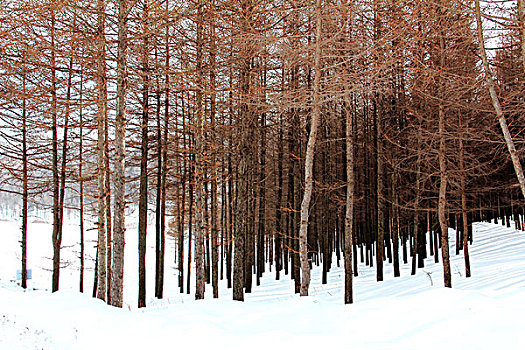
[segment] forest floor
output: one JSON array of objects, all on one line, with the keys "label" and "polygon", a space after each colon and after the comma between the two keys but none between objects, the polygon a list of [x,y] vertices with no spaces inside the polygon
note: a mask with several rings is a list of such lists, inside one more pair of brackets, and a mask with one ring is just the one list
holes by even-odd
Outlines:
[{"label": "forest floor", "polygon": [[418,270],[416,276],[410,276],[410,265],[402,265],[400,278],[393,278],[392,264],[385,264],[385,282],[375,282],[375,269],[359,264],[359,277],[354,279],[354,305],[343,305],[344,270],[334,262],[326,285],[321,285],[321,268],[314,268],[309,297],[300,297],[293,293],[293,282],[284,274],[279,282],[274,279],[276,272],[268,270],[244,303],[232,301],[224,280],[220,284],[220,300],[213,300],[208,285],[205,300],[193,301],[193,294],[180,294],[177,287],[177,273],[173,260],[175,243],[170,238],[167,243],[165,299],[153,299],[154,257],[152,234],[148,242],[148,308],[136,309],[137,284],[136,231],[130,224],[126,249],[125,286],[125,307],[119,310],[90,297],[93,276],[94,238],[96,231],[89,231],[85,293],[78,293],[78,226],[67,225],[64,232],[63,266],[61,277],[61,291],[51,294],[51,225],[42,222],[30,224],[28,263],[33,272],[28,291],[24,291],[16,285],[16,271],[19,267],[20,233],[18,222],[0,221],[0,349],[166,349],[170,348],[211,349],[424,349],[525,349],[525,232],[490,223],[474,223],[474,242],[471,248],[472,278],[465,278],[462,253],[455,255],[454,242],[455,232],[450,230],[451,261],[453,289],[443,288],[442,265],[433,263],[433,256],[425,260],[425,268]]}]

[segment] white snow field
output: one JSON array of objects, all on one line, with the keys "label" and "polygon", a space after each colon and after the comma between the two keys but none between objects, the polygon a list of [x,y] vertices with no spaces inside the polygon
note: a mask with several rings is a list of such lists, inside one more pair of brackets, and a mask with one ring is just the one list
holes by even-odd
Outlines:
[{"label": "white snow field", "polygon": [[[321,285],[321,269],[314,268],[309,297],[300,297],[293,293],[293,283],[286,275],[279,281],[274,281],[274,271],[267,272],[244,303],[231,301],[231,292],[221,280],[220,300],[211,299],[211,287],[207,285],[206,300],[194,301],[193,295],[179,294],[173,260],[175,246],[170,238],[167,243],[165,300],[152,299],[154,270],[153,233],[148,238],[148,308],[136,309],[137,284],[136,229],[128,226],[127,236],[125,278],[125,308],[113,308],[91,297],[95,231],[89,231],[88,267],[85,294],[78,293],[78,227],[73,225],[65,227],[61,291],[53,294],[48,291],[51,285],[51,224],[31,223],[29,234],[29,266],[34,274],[26,293],[13,282],[20,264],[19,223],[4,220],[0,226],[0,349],[90,349],[253,349],[525,349],[525,233],[499,225],[484,223],[474,223],[474,244],[470,247],[473,277],[465,279],[463,255],[452,255],[453,289],[443,288],[441,264],[434,264],[431,257],[425,261],[426,267],[410,277],[409,265],[402,265],[401,277],[394,279],[391,264],[385,264],[385,282],[375,282],[375,269],[359,264],[359,277],[354,280],[354,305],[343,305],[343,269],[334,266],[329,274],[328,285]],[[451,253],[455,234],[451,229]]]}]

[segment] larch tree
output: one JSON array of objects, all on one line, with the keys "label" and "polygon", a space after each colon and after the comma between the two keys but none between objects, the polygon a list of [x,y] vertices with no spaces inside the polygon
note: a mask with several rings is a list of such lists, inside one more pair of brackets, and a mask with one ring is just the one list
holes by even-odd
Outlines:
[{"label": "larch tree", "polygon": [[322,51],[322,0],[317,0],[315,8],[316,29],[315,30],[314,73],[312,104],[311,125],[306,152],[305,165],[305,186],[303,199],[301,205],[301,222],[299,236],[299,243],[300,261],[302,274],[301,279],[301,296],[307,296],[310,282],[310,267],[308,259],[308,241],[307,237],[308,231],[310,204],[313,188],[313,178],[314,156],[318,130],[321,117],[321,73],[322,63],[321,59]]},{"label": "larch tree", "polygon": [[129,13],[128,0],[119,0],[118,5],[118,45],[117,68],[117,103],[115,136],[114,203],[113,253],[112,270],[111,301],[111,305],[119,307],[123,305],[124,252],[125,240],[125,219],[126,197],[125,193],[126,145],[126,117],[127,111],[126,107],[127,89],[127,52],[128,30],[127,24]]},{"label": "larch tree", "polygon": [[106,273],[106,173],[107,170],[106,165],[106,145],[107,103],[106,53],[105,26],[105,0],[98,0],[97,5],[97,20],[98,20],[96,41],[97,43],[97,73],[96,77],[97,87],[97,128],[98,132],[97,145],[97,164],[98,174],[97,178],[98,184],[98,237],[97,260],[97,298],[105,301],[107,296],[106,285],[107,278]]}]

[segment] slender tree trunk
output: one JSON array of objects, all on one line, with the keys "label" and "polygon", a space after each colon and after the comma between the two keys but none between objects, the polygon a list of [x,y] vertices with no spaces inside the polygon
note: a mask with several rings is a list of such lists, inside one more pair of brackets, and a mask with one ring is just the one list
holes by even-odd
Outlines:
[{"label": "slender tree trunk", "polygon": [[400,277],[399,249],[399,240],[400,236],[399,231],[400,231],[399,206],[399,197],[397,191],[398,182],[397,180],[399,176],[396,168],[392,175],[392,192],[393,202],[392,215],[392,231],[393,235],[392,239],[393,243],[393,261],[394,277]]},{"label": "slender tree trunk", "polygon": [[316,35],[314,62],[314,76],[311,127],[307,146],[305,164],[305,188],[301,208],[299,240],[299,246],[300,262],[302,274],[300,296],[307,296],[310,282],[310,267],[308,259],[308,242],[307,237],[308,227],[309,209],[313,186],[313,171],[315,147],[318,129],[321,115],[320,111],[321,103],[320,89],[321,79],[321,55],[322,51],[321,44],[322,22],[322,0],[317,0],[316,5]]},{"label": "slender tree trunk", "polygon": [[352,265],[353,261],[352,256],[353,250],[352,250],[354,238],[353,230],[354,222],[354,198],[355,186],[354,163],[354,138],[352,134],[353,132],[353,116],[349,109],[350,109],[350,100],[345,103],[347,108],[346,119],[346,170],[347,184],[346,201],[345,224],[344,251],[345,271],[345,293],[344,300],[345,304],[353,303],[353,273]]},{"label": "slender tree trunk", "polygon": [[98,264],[97,269],[97,297],[102,300],[106,300],[106,283],[107,279],[106,272],[106,216],[106,193],[105,174],[107,170],[105,162],[106,137],[107,101],[107,88],[106,73],[105,50],[105,5],[104,0],[98,0],[97,8],[98,16],[97,39],[97,120],[98,131],[97,152],[97,160],[98,174],[97,178],[98,184],[98,241],[97,260]]},{"label": "slender tree trunk", "polygon": [[[170,90],[170,79],[169,81],[170,73],[169,71],[170,67],[169,26],[166,24],[166,32],[165,36],[166,40],[165,55],[166,55],[165,62],[165,87],[164,124],[162,140],[159,140],[161,143],[160,149],[162,150],[161,161],[161,185],[160,222],[160,254],[159,261],[158,284],[158,298],[163,298],[164,278],[165,252],[165,246],[166,236],[165,232],[166,222],[166,203],[167,197],[166,193],[167,189],[168,154],[167,149],[168,145],[169,123],[169,116],[170,102],[169,98]],[[166,0],[166,15],[169,11],[169,0]]]},{"label": "slender tree trunk", "polygon": [[111,305],[112,267],[112,232],[111,203],[111,174],[110,169],[109,136],[109,123],[107,115],[107,109],[106,107],[105,130],[105,152],[104,156],[105,166],[105,198],[106,202],[105,206],[106,210],[105,218],[106,226],[106,244],[107,248],[106,261],[106,273],[107,277],[106,280],[107,298],[106,302]]},{"label": "slender tree trunk", "polygon": [[439,135],[440,139],[439,148],[440,184],[438,203],[438,214],[441,231],[442,254],[444,277],[444,285],[449,288],[452,286],[451,277],[449,254],[448,224],[447,221],[446,194],[448,177],[446,163],[446,151],[445,130],[444,126],[445,122],[445,115],[443,106],[439,105]]},{"label": "slender tree trunk", "polygon": [[[185,281],[184,276],[184,244],[185,236],[184,232],[185,228],[185,216],[186,212],[185,208],[186,196],[186,182],[188,170],[187,169],[187,162],[185,157],[181,162],[180,167],[179,165],[181,180],[181,187],[180,192],[182,198],[178,197],[179,213],[179,224],[178,247],[178,258],[179,281],[180,293],[184,293],[184,285]],[[183,132],[185,131],[184,106],[182,99],[182,108]],[[186,149],[186,135],[184,132],[182,136],[183,140],[183,149]]]},{"label": "slender tree trunk", "polygon": [[[219,298],[218,271],[218,261],[219,257],[218,252],[218,235],[219,231],[218,226],[219,215],[218,208],[218,188],[217,181],[218,177],[217,164],[217,154],[216,150],[217,144],[217,139],[215,131],[216,127],[216,79],[215,75],[216,63],[215,30],[214,19],[212,19],[210,38],[210,46],[211,50],[210,55],[210,86],[211,90],[210,101],[210,123],[212,149],[211,167],[212,171],[211,178],[211,240],[212,260],[211,264],[212,272],[212,278],[213,298]],[[215,6],[215,1],[212,1],[212,6]]]},{"label": "slender tree trunk", "polygon": [[518,0],[518,23],[520,30],[520,44],[521,52],[522,64],[522,68],[525,74],[525,0]]},{"label": "slender tree trunk", "polygon": [[[195,155],[190,152],[189,159],[189,184],[188,195],[189,199],[188,208],[188,249],[187,272],[187,286],[186,293],[189,294],[191,293],[190,288],[191,276],[192,252],[193,226],[194,200],[195,168],[194,163]],[[189,149],[194,148],[193,144],[194,144],[193,137],[191,133],[189,136]],[[186,125],[188,126],[191,119],[188,111],[188,120]]]},{"label": "slender tree trunk", "polygon": [[247,172],[247,166],[245,157],[241,157],[238,166],[238,170],[239,178],[237,182],[237,191],[239,195],[235,200],[235,208],[236,206],[235,219],[234,259],[233,274],[233,299],[239,301],[244,301],[244,278],[245,250],[244,245],[247,222],[246,224],[248,207],[247,194],[248,196]]},{"label": "slender tree trunk", "polygon": [[[411,275],[415,275],[417,270],[417,261],[419,240],[421,236],[419,232],[419,213],[421,181],[422,181],[421,170],[421,155],[422,151],[421,142],[421,131],[422,130],[418,129],[417,134],[417,147],[416,174],[415,195],[413,231],[412,259],[411,264]],[[418,127],[422,129],[422,125]]]},{"label": "slender tree trunk", "polygon": [[[163,192],[162,189],[162,170],[163,142],[162,135],[161,112],[161,93],[160,89],[159,74],[156,77],[156,134],[157,149],[156,156],[157,161],[156,168],[156,194],[155,217],[155,297],[161,299],[162,295],[163,283],[161,285],[161,275],[163,275],[163,258],[161,250],[161,242],[162,238],[161,227],[161,204]],[[159,70],[157,46],[155,43],[155,54],[156,70]]]},{"label": "slender tree trunk", "polygon": [[144,33],[142,52],[142,110],[141,135],[141,152],[140,175],[139,204],[138,242],[139,257],[139,284],[138,307],[146,307],[146,250],[147,228],[148,206],[148,135],[149,113],[149,57],[148,10],[148,1],[144,1],[143,20]]},{"label": "slender tree trunk", "polygon": [[[28,161],[27,138],[27,102],[26,77],[25,64],[24,67],[23,75],[22,108],[22,228],[21,226],[22,234],[22,270],[21,287],[25,289],[27,288],[27,241],[28,217]],[[24,64],[25,62],[25,56],[24,58]]]},{"label": "slender tree trunk", "polygon": [[60,176],[58,212],[59,221],[58,222],[58,239],[61,243],[63,234],[64,210],[66,175],[67,158],[68,142],[69,124],[70,110],[71,90],[72,86],[73,62],[73,58],[70,58],[70,61],[68,71],[68,76],[66,98],[66,108],[64,116],[63,134],[62,143],[62,148],[61,163]]},{"label": "slender tree trunk", "polygon": [[[239,79],[239,94],[240,100],[237,124],[238,135],[237,150],[239,157],[237,172],[236,184],[234,201],[235,213],[233,220],[235,229],[234,240],[233,293],[233,300],[244,301],[244,289],[252,272],[246,269],[249,262],[248,256],[250,239],[248,232],[250,225],[249,221],[253,218],[250,208],[252,183],[253,147],[251,137],[255,126],[253,108],[250,104],[252,80],[251,82],[253,55],[253,43],[247,42],[241,49],[239,55],[240,62]],[[252,33],[252,13],[254,5],[252,0],[243,0],[240,5],[240,12],[241,20],[239,26],[240,33],[248,39]],[[230,78],[232,73],[230,70]],[[250,272],[250,276],[246,273]]]},{"label": "slender tree trunk", "polygon": [[384,223],[385,219],[384,215],[385,209],[384,198],[383,198],[385,190],[384,181],[384,168],[382,139],[382,98],[378,102],[376,97],[375,105],[376,103],[376,144],[377,184],[377,190],[376,194],[377,200],[377,239],[376,248],[377,246],[376,255],[376,281],[383,281],[383,267],[384,253],[385,227]]},{"label": "slender tree trunk", "polygon": [[282,225],[282,213],[281,206],[283,187],[283,149],[284,145],[283,138],[283,126],[282,113],[279,116],[279,134],[277,164],[278,171],[277,174],[277,195],[275,209],[275,260],[276,280],[280,280],[280,273],[282,269],[282,238],[283,234]]},{"label": "slender tree trunk", "polygon": [[52,125],[52,162],[53,184],[53,231],[52,235],[53,251],[53,264],[52,287],[52,292],[58,291],[59,287],[60,261],[60,253],[61,247],[59,205],[59,191],[60,185],[59,180],[58,157],[57,117],[57,85],[56,68],[55,39],[55,11],[54,7],[51,11],[51,78],[52,82],[51,89],[51,103]]},{"label": "slender tree trunk", "polygon": [[203,5],[200,0],[198,4],[197,25],[196,58],[197,90],[196,89],[195,149],[195,199],[196,204],[195,223],[195,252],[196,274],[196,284],[195,299],[199,300],[204,298],[205,286],[204,245],[205,234],[204,223],[204,186],[203,179],[204,169],[203,165],[204,149],[204,128],[203,95],[204,84],[203,79],[203,59],[202,55],[203,45]]},{"label": "slender tree trunk", "polygon": [[83,68],[81,68],[80,76],[79,107],[79,170],[78,168],[79,176],[79,217],[80,239],[80,266],[79,289],[80,294],[84,292],[84,280],[85,260],[84,258],[85,254],[84,241],[85,243],[84,232],[85,232],[84,225],[84,187],[83,168],[84,136],[83,102],[83,85],[84,81],[83,76]]},{"label": "slender tree trunk", "polygon": [[[483,30],[481,17],[480,0],[475,0],[477,28],[477,34],[480,54],[481,56],[484,70],[486,83],[491,97],[492,103],[506,142],[508,150],[510,154],[514,168],[520,187],[523,196],[525,197],[525,178],[521,164],[504,115],[496,90],[488,60],[486,53],[483,35]],[[523,10],[523,1],[520,1],[520,9]],[[522,43],[522,52],[525,51]],[[520,19],[523,12],[520,11]]]},{"label": "slender tree trunk", "polygon": [[125,208],[126,204],[125,191],[126,137],[126,124],[127,70],[127,33],[128,5],[127,0],[119,0],[118,5],[118,45],[117,68],[117,108],[115,138],[115,175],[114,184],[115,196],[114,201],[115,205],[114,216],[113,245],[112,281],[111,290],[111,303],[113,306],[122,307],[124,267],[125,223]]},{"label": "slender tree trunk", "polygon": [[[449,244],[447,212],[447,191],[448,177],[446,151],[445,110],[442,102],[440,100],[438,107],[438,121],[439,149],[438,154],[439,164],[440,182],[438,202],[438,216],[441,229],[441,238],[442,252],[443,268],[444,286],[450,288],[452,287],[449,253]],[[439,69],[445,69],[445,24],[443,11],[448,9],[439,8],[437,13],[442,14],[438,20],[440,24],[439,39]],[[439,82],[438,86],[443,89],[443,77],[438,76]]]},{"label": "slender tree trunk", "polygon": [[468,239],[469,232],[468,227],[467,203],[466,194],[466,178],[467,174],[465,170],[464,153],[464,147],[462,134],[463,128],[461,124],[461,116],[460,120],[459,151],[459,159],[460,181],[461,201],[462,217],[463,227],[463,250],[465,265],[465,269],[466,277],[471,277],[471,273],[469,256]]}]

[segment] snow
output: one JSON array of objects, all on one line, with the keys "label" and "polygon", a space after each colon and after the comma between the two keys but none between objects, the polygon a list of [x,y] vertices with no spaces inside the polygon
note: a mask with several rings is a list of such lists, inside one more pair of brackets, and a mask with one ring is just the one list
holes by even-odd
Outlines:
[{"label": "snow", "polygon": [[[473,277],[465,279],[463,255],[452,255],[453,289],[443,288],[442,267],[429,257],[415,276],[410,276],[410,265],[401,265],[401,278],[394,278],[391,264],[385,264],[385,282],[375,282],[375,269],[359,264],[359,277],[354,279],[354,305],[343,305],[343,269],[333,265],[326,285],[321,285],[321,270],[314,267],[309,297],[300,297],[293,293],[293,282],[283,274],[280,281],[274,281],[274,272],[267,272],[244,303],[231,301],[231,292],[221,280],[219,301],[211,298],[211,287],[207,285],[206,300],[194,301],[192,295],[180,294],[176,285],[177,273],[173,264],[174,242],[168,239],[165,300],[149,298],[147,309],[136,309],[137,274],[135,229],[128,227],[128,241],[126,246],[125,307],[119,310],[90,297],[93,261],[89,259],[86,274],[86,294],[78,293],[77,226],[71,225],[65,227],[63,255],[65,263],[61,277],[61,292],[50,293],[51,226],[44,223],[34,223],[30,226],[29,259],[33,274],[29,291],[24,291],[13,282],[19,263],[19,228],[16,222],[4,221],[0,223],[0,349],[163,349],[189,347],[193,349],[323,349],[327,348],[358,349],[456,349],[525,349],[525,232],[489,223],[474,223],[474,243],[470,248]],[[148,294],[153,296],[154,255],[152,249],[154,243],[151,237],[148,243]],[[455,232],[450,229],[451,249],[453,254]],[[87,251],[94,257],[92,241]]]}]

